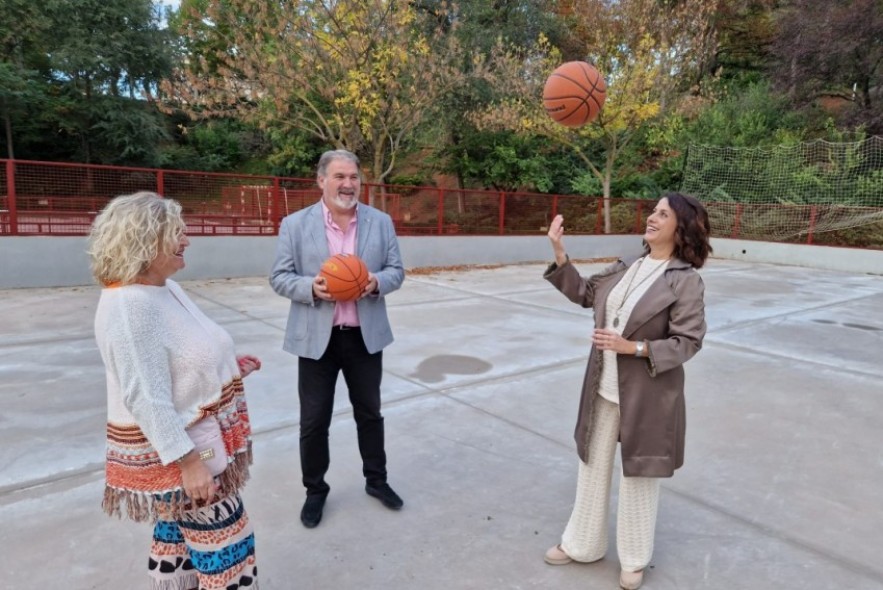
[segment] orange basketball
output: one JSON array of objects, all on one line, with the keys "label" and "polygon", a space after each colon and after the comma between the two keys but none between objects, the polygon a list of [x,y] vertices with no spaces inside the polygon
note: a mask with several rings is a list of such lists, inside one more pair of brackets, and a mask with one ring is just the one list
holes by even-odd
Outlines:
[{"label": "orange basketball", "polygon": [[325,278],[328,292],[336,301],[351,301],[357,299],[369,282],[368,270],[364,263],[358,256],[346,254],[338,254],[331,257],[324,262],[320,270],[320,276]]},{"label": "orange basketball", "polygon": [[591,64],[580,61],[572,61],[563,64],[553,71],[545,83],[543,94],[543,99],[545,110],[553,120],[567,127],[580,127],[595,119],[606,101],[606,83],[598,70]]}]

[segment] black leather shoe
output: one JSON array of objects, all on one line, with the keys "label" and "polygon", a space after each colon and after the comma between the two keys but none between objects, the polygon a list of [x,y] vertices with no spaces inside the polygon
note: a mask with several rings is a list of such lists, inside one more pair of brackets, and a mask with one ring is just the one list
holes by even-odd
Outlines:
[{"label": "black leather shoe", "polygon": [[367,483],[365,490],[367,494],[380,500],[383,505],[392,510],[399,510],[403,505],[403,501],[392,489],[386,482],[375,486]]},{"label": "black leather shoe", "polygon": [[312,495],[307,497],[302,509],[300,516],[302,524],[307,528],[314,528],[320,523],[326,498],[325,496]]}]

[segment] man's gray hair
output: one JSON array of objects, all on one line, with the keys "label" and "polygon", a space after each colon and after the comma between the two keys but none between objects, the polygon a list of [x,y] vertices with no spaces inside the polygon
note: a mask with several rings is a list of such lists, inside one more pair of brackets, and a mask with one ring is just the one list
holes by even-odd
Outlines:
[{"label": "man's gray hair", "polygon": [[333,161],[339,159],[347,160],[355,164],[358,170],[360,166],[359,158],[353,153],[347,150],[341,149],[336,150],[330,150],[323,153],[320,158],[317,167],[317,177],[323,177],[326,175],[328,165]]}]

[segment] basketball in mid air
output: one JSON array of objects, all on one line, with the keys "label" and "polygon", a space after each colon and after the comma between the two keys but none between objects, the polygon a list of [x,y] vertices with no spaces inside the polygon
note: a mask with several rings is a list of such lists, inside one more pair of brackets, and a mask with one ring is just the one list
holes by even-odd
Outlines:
[{"label": "basketball in mid air", "polygon": [[367,267],[358,256],[346,254],[337,254],[327,259],[322,265],[319,275],[325,278],[327,291],[331,297],[337,301],[351,301],[357,299],[369,283],[369,277]]},{"label": "basketball in mid air", "polygon": [[597,117],[606,99],[606,83],[601,74],[593,65],[580,61],[567,62],[556,68],[546,81],[543,92],[543,102],[546,111],[552,119],[564,126],[574,128],[583,126]]}]

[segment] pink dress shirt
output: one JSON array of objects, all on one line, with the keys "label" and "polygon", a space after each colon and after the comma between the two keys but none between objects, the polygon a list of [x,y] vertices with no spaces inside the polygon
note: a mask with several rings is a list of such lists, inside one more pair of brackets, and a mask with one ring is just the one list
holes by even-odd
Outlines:
[{"label": "pink dress shirt", "polygon": [[[354,210],[354,215],[347,228],[342,229],[333,221],[331,213],[323,199],[321,203],[325,224],[325,231],[329,252],[331,256],[338,254],[355,254],[357,223],[357,206]],[[360,326],[356,301],[348,302],[336,302],[333,317],[333,326]]]}]

